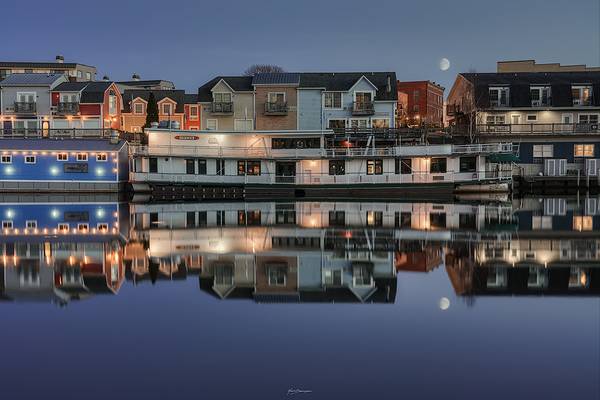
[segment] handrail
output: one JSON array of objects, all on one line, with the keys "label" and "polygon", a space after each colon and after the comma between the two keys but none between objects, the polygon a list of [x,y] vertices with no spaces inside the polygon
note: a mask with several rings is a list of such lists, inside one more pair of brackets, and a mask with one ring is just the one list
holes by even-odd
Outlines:
[{"label": "handrail", "polygon": [[36,129],[26,128],[0,128],[0,139],[61,139],[70,138],[87,139],[110,138],[116,130],[103,128],[82,129],[84,128],[46,129],[41,128]]},{"label": "handrail", "polygon": [[[476,130],[478,134],[492,134],[496,135],[500,134],[504,134],[508,135],[513,134],[568,134],[591,133],[600,133],[600,123],[532,123],[528,124],[476,124]],[[469,128],[466,127],[462,127],[465,131]]]}]

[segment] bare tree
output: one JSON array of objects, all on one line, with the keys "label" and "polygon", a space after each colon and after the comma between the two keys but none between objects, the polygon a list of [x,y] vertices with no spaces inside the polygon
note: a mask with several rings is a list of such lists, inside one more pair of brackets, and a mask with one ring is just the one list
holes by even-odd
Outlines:
[{"label": "bare tree", "polygon": [[268,64],[254,64],[249,67],[244,71],[244,75],[249,76],[253,76],[259,73],[281,73],[286,71],[281,67],[276,65]]}]

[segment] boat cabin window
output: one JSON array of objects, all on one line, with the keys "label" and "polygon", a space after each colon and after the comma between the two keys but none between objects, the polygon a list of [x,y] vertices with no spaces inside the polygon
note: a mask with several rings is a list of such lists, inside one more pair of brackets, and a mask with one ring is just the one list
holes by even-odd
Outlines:
[{"label": "boat cabin window", "polygon": [[432,158],[431,160],[430,169],[430,173],[446,173],[447,171],[447,159],[445,158]]},{"label": "boat cabin window", "polygon": [[477,158],[475,157],[460,157],[460,172],[475,172],[476,170]]},{"label": "boat cabin window", "polygon": [[320,148],[320,138],[272,138],[272,142],[271,145],[273,149],[304,149],[302,148],[316,149]]},{"label": "boat cabin window", "polygon": [[260,161],[244,160],[240,160],[238,163],[238,175],[256,175],[256,176],[261,174],[261,165]]},{"label": "boat cabin window", "polygon": [[395,159],[395,174],[411,174],[412,172],[412,159],[408,158],[404,159]]},{"label": "boat cabin window", "polygon": [[330,160],[329,163],[329,175],[345,175],[345,160]]},{"label": "boat cabin window", "polygon": [[156,158],[149,158],[149,172],[152,173],[157,173],[158,171],[158,159]]},{"label": "boat cabin window", "polygon": [[367,175],[382,175],[383,173],[383,160],[379,159],[374,159],[376,160],[367,160]]},{"label": "boat cabin window", "polygon": [[206,161],[205,159],[199,159],[197,160],[198,166],[198,174],[202,175],[206,175],[207,172]]}]

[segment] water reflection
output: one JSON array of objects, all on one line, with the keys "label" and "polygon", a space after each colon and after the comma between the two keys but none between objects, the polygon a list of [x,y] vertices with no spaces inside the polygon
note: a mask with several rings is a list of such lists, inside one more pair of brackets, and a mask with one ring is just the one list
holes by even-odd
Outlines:
[{"label": "water reflection", "polygon": [[[513,202],[471,203],[294,202],[167,204],[126,204],[117,201],[2,203],[0,209],[2,219],[0,297],[7,301],[46,301],[60,305],[102,294],[117,295],[126,281],[133,287],[144,283],[160,285],[164,281],[197,279],[200,292],[220,299],[246,299],[261,303],[306,302],[329,302],[392,303],[396,301],[398,283],[407,273],[427,273],[439,268],[444,269],[455,293],[473,305],[478,296],[519,295],[539,295],[598,296],[600,292],[599,236],[593,231],[600,227],[597,198],[573,199],[547,198],[518,200]],[[450,300],[441,298],[440,309],[448,309]]]}]

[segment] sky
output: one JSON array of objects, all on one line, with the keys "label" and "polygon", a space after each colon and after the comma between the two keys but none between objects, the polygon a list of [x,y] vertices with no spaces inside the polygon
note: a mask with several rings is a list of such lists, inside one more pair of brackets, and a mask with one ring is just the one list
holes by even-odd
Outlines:
[{"label": "sky", "polygon": [[[494,72],[497,60],[532,59],[542,62],[600,65],[600,0],[411,0],[278,0],[223,0],[203,1],[181,0],[111,0],[93,1],[30,0],[7,2],[1,6],[3,16],[0,31],[5,40],[0,48],[0,61],[52,61],[57,54],[62,54],[67,62],[78,62],[98,67],[98,79],[107,74],[112,80],[127,80],[136,72],[144,79],[172,80],[178,88],[191,92],[216,75],[240,75],[250,64],[261,63],[276,64],[291,72],[326,71],[395,71],[399,80],[433,80],[450,89],[457,73],[471,71]],[[442,57],[450,60],[450,70],[439,70]]]}]

